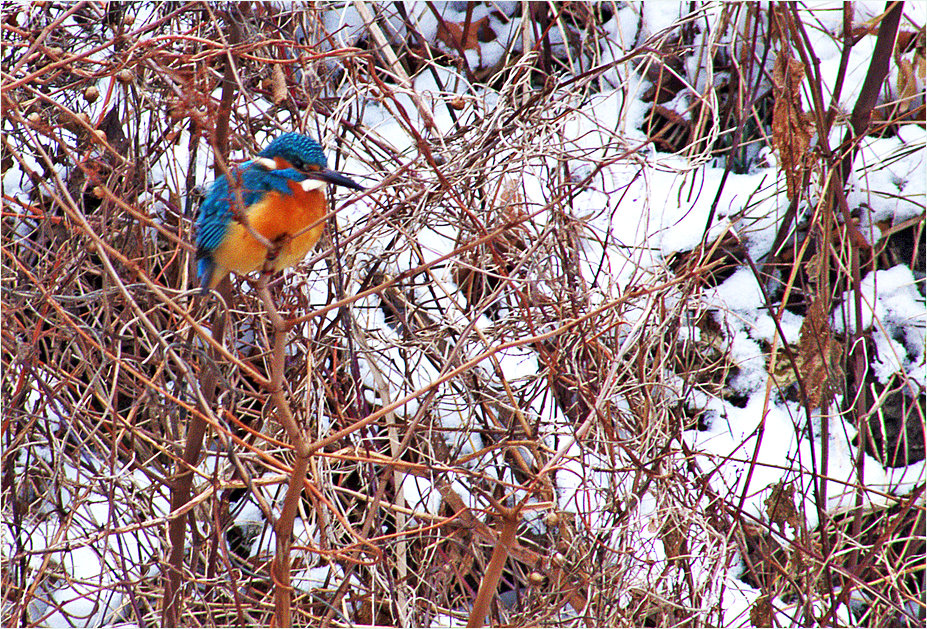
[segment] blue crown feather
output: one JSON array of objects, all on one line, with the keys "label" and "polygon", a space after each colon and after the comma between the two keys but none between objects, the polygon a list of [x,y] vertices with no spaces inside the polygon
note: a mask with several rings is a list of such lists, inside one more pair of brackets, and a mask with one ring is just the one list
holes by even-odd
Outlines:
[{"label": "blue crown feather", "polygon": [[312,165],[327,169],[327,160],[321,147],[315,140],[308,136],[293,132],[289,132],[282,135],[271,142],[258,156],[268,158],[281,157],[300,170],[305,165]]}]

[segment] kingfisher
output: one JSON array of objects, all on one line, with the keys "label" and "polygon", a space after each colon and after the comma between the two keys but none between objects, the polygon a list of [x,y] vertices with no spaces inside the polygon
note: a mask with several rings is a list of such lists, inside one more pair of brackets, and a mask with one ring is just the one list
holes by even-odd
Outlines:
[{"label": "kingfisher", "polygon": [[252,160],[229,168],[229,176],[223,176],[214,181],[199,210],[197,221],[197,259],[202,295],[208,294],[230,271],[246,274],[263,268],[269,252],[268,248],[252,236],[233,211],[240,199],[243,206],[237,214],[245,217],[252,229],[270,242],[280,246],[277,256],[270,261],[272,270],[277,271],[299,263],[317,242],[325,227],[321,220],[329,210],[324,188],[328,183],[358,190],[365,189],[343,174],[329,169],[321,146],[312,138],[306,135],[290,132],[276,138]]}]

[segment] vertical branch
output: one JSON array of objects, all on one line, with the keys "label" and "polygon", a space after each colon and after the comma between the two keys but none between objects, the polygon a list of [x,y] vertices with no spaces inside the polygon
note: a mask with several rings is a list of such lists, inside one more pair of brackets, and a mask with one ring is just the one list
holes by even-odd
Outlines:
[{"label": "vertical branch", "polygon": [[874,52],[869,71],[864,81],[859,98],[852,113],[851,122],[854,131],[859,134],[868,128],[872,112],[883,83],[888,73],[889,63],[894,47],[904,3],[899,1],[895,1],[887,4],[884,16],[880,23]]},{"label": "vertical branch", "polygon": [[[241,32],[237,22],[230,14],[226,14],[226,18],[229,28],[229,38],[228,45],[229,49],[225,58],[225,64],[223,76],[221,97],[218,109],[215,130],[215,145],[218,149],[217,154],[221,156],[223,164],[228,159],[229,147],[230,118],[236,87],[234,62],[232,47],[241,42]],[[224,175],[217,162],[216,169],[216,177]]]},{"label": "vertical branch", "polygon": [[[182,606],[182,599],[180,595],[184,550],[186,512],[181,511],[190,497],[193,475],[193,468],[199,457],[207,425],[204,419],[192,415],[187,433],[182,460],[177,462],[177,469],[171,488],[171,498],[170,502],[172,518],[168,527],[168,536],[170,549],[167,569],[168,573],[164,586],[164,604],[162,616],[163,627],[178,627]],[[214,399],[216,377],[214,368],[208,368],[202,382],[204,396],[211,403]],[[205,387],[211,383],[210,389]]]},{"label": "vertical branch", "polygon": [[[182,458],[178,463],[171,489],[170,505],[173,516],[168,525],[169,554],[167,573],[164,588],[162,622],[165,627],[178,626],[182,610],[181,586],[185,535],[185,517],[179,513],[189,500],[193,481],[193,469],[199,458],[207,426],[205,419],[192,415],[186,437]],[[234,97],[234,63],[230,49],[225,62],[223,89],[216,126],[214,147],[216,151],[217,169],[224,168],[229,149],[228,134],[231,103]],[[202,374],[200,384],[204,399],[209,406],[215,402],[217,377],[215,362],[218,357],[214,348],[210,347],[208,353],[210,358]],[[212,321],[212,334],[218,345],[223,343],[225,325],[225,311],[221,308],[216,311]],[[224,278],[217,288],[225,303],[229,303],[231,298],[231,286],[228,278]],[[232,46],[240,40],[240,31],[235,21],[229,17],[230,37]],[[223,172],[217,170],[219,176],[223,176]]]},{"label": "vertical branch", "polygon": [[468,621],[467,627],[482,627],[489,612],[490,607],[502,575],[505,564],[515,540],[520,511],[520,508],[510,509],[494,504],[502,519],[502,526],[497,544],[494,548],[489,564],[482,578]]},{"label": "vertical branch", "polygon": [[[886,11],[879,27],[873,58],[851,116],[851,130],[848,130],[844,141],[844,156],[840,165],[842,182],[835,179],[833,183],[839,208],[842,212],[846,228],[849,232],[850,268],[854,299],[854,309],[855,331],[852,338],[852,368],[854,376],[854,412],[859,432],[859,444],[856,459],[857,479],[856,510],[851,528],[851,536],[858,540],[861,531],[865,488],[864,463],[869,440],[869,422],[867,417],[870,407],[865,378],[870,364],[866,344],[869,335],[865,332],[861,278],[860,248],[866,243],[860,238],[852,238],[855,231],[843,187],[849,179],[860,140],[869,130],[873,109],[887,75],[903,7],[903,2],[887,3]],[[851,551],[847,566],[852,570],[858,569],[859,549],[855,548]],[[849,598],[850,584],[847,580],[839,599],[844,600]]]},{"label": "vertical branch", "polygon": [[272,575],[275,586],[274,597],[275,611],[273,627],[291,627],[290,553],[293,527],[303,486],[305,482],[310,454],[308,441],[293,416],[284,391],[284,377],[286,337],[290,326],[278,312],[266,284],[268,274],[265,270],[258,282],[258,292],[274,330],[274,342],[271,366],[270,389],[273,404],[277,411],[278,420],[283,424],[295,450],[295,459],[281,513],[275,524],[276,550],[272,565]]}]

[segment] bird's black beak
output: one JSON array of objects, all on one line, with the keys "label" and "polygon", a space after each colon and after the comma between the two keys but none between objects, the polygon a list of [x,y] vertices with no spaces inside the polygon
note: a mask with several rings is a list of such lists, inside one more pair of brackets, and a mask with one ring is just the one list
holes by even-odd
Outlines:
[{"label": "bird's black beak", "polygon": [[365,188],[346,176],[338,172],[326,168],[315,171],[310,171],[306,173],[307,178],[319,180],[329,183],[362,191],[366,189]]}]

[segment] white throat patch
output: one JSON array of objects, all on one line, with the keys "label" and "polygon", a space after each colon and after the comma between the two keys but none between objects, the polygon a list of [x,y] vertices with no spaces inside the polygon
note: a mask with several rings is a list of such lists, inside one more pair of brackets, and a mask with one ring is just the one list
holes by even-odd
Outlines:
[{"label": "white throat patch", "polygon": [[253,159],[253,163],[260,166],[266,170],[276,170],[276,164],[275,160],[264,157],[256,157]]},{"label": "white throat patch", "polygon": [[326,183],[320,180],[309,178],[300,182],[300,186],[307,192],[320,189],[325,187]]}]

